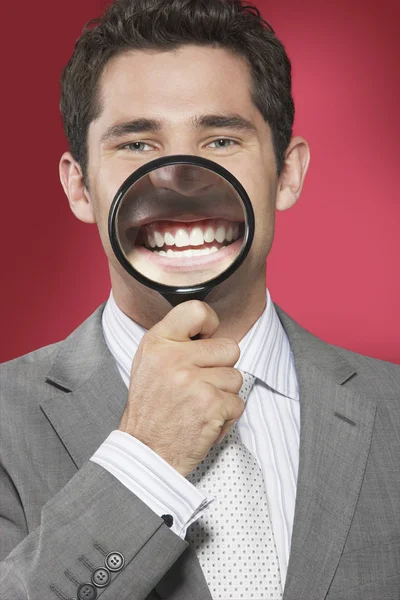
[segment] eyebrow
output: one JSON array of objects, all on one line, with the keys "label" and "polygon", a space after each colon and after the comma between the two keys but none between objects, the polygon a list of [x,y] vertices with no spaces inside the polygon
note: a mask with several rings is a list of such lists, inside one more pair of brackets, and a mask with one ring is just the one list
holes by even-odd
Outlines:
[{"label": "eyebrow", "polygon": [[[223,128],[235,131],[254,135],[258,135],[257,129],[253,123],[247,119],[237,114],[205,114],[192,118],[189,122],[190,126],[196,130],[211,128]],[[100,141],[102,143],[116,139],[128,134],[137,133],[160,132],[167,124],[166,120],[161,119],[140,118],[110,126],[103,134]]]}]

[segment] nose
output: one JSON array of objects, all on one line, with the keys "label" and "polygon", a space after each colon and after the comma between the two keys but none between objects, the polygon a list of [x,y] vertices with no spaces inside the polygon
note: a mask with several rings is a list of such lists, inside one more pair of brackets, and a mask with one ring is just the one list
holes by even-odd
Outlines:
[{"label": "nose", "polygon": [[149,173],[149,177],[152,184],[155,188],[162,188],[171,190],[188,197],[202,195],[207,188],[216,183],[217,175],[205,168],[193,165],[180,164],[176,165],[171,165],[159,168]]}]

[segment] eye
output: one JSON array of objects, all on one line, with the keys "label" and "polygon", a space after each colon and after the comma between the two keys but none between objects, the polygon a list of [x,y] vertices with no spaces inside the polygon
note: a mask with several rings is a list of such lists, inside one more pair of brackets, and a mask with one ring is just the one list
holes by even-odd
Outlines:
[{"label": "eye", "polygon": [[126,144],[120,147],[121,150],[128,150],[135,153],[139,153],[143,150],[143,146],[147,146],[151,148],[149,145],[144,142],[136,141],[138,142],[132,142],[128,144]]},{"label": "eye", "polygon": [[[237,142],[231,139],[227,138],[220,138],[210,143],[213,144],[217,144],[216,148],[220,148],[223,149],[228,148],[233,144],[237,144]],[[229,141],[229,145],[227,144]]]}]

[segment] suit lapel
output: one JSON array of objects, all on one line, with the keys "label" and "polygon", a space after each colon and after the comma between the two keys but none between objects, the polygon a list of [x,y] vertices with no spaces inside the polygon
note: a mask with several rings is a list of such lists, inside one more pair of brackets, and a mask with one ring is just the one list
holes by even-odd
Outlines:
[{"label": "suit lapel", "polygon": [[61,345],[60,350],[52,367],[46,378],[47,383],[54,387],[54,395],[41,403],[41,407],[76,465],[78,469],[89,459],[113,429],[118,427],[127,399],[127,391],[112,356],[105,343],[101,326],[102,306],[68,338]]},{"label": "suit lapel", "polygon": [[345,385],[357,372],[335,349],[303,329],[276,306],[278,314],[288,336],[294,357],[299,386],[301,423],[299,467],[295,513],[290,557],[283,600],[321,600],[325,598],[343,550],[360,491],[371,441],[377,401],[354,391],[352,384]]}]

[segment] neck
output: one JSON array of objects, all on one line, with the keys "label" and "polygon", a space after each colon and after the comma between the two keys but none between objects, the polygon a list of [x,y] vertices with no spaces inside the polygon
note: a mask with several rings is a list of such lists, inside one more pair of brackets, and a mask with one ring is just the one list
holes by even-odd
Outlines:
[{"label": "neck", "polygon": [[[265,268],[262,275],[257,279],[256,284],[245,281],[238,281],[238,273],[212,290],[204,301],[217,313],[220,323],[219,327],[213,337],[222,337],[232,339],[239,343],[262,314],[266,306],[266,279]],[[165,317],[173,307],[163,296],[154,290],[148,288],[133,279],[126,281],[126,275],[123,276],[111,267],[110,271],[113,294],[116,303],[122,312],[134,321],[148,330]]]}]

